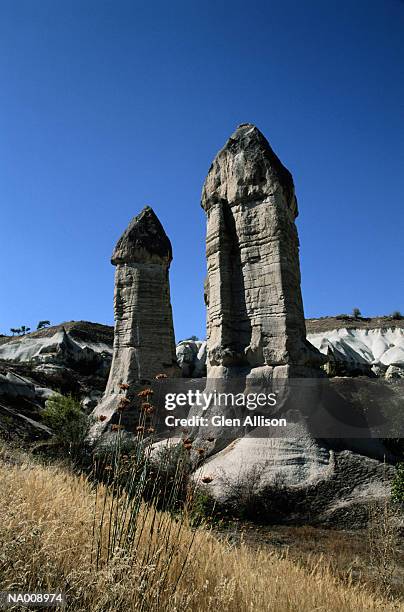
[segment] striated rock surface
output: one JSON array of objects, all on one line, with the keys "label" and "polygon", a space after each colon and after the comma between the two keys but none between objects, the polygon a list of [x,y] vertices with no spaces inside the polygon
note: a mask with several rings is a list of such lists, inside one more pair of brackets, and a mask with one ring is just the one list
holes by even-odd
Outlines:
[{"label": "striated rock surface", "polygon": [[[282,369],[283,375],[289,375],[292,366],[318,367],[323,361],[321,355],[307,341],[300,285],[299,244],[295,221],[298,211],[292,176],[280,161],[261,132],[252,124],[241,124],[213,161],[203,188],[202,205],[207,215],[207,278],[205,292],[207,307],[207,376],[220,377],[227,374],[226,368],[246,368],[288,366]],[[305,375],[302,371],[295,368],[294,375]]]},{"label": "striated rock surface", "polygon": [[[207,391],[226,392],[237,388],[247,394],[252,390],[273,388],[277,390],[276,409],[288,414],[287,429],[275,431],[268,428],[264,436],[257,428],[243,429],[243,418],[216,426],[196,426],[192,431],[192,439],[205,458],[202,465],[195,452],[196,479],[207,473],[211,491],[219,502],[226,504],[232,496],[241,499],[245,487],[253,486],[259,496],[267,496],[269,501],[282,489],[299,504],[299,508],[282,509],[283,518],[314,513],[322,523],[339,512],[352,517],[357,507],[372,494],[380,498],[386,496],[393,468],[384,469],[382,461],[392,459],[381,441],[368,439],[366,417],[352,422],[356,398],[345,398],[337,393],[338,380],[328,381],[320,367],[328,358],[307,340],[300,284],[299,243],[295,222],[298,212],[292,176],[279,160],[260,131],[252,124],[241,124],[215,158],[203,186],[202,205],[207,215],[207,277],[205,288],[207,311]],[[214,401],[201,409],[205,418],[245,415],[234,406]],[[315,507],[309,496],[318,491],[328,501]],[[189,410],[192,417],[201,413],[200,407],[195,405]],[[294,408],[301,410],[302,419],[294,413]],[[339,431],[354,432],[343,438]],[[352,439],[359,431],[362,437],[359,441]],[[346,479],[350,479],[352,486],[346,491]],[[253,483],[258,471],[260,480]]]},{"label": "striated rock surface", "polygon": [[[162,372],[168,376],[180,376],[176,360],[175,345],[169,285],[169,268],[172,258],[171,244],[158,218],[150,207],[145,207],[141,213],[132,220],[115,247],[111,261],[116,266],[115,279],[114,306],[115,324],[113,358],[108,381],[103,400],[96,408],[95,415],[106,417],[94,432],[105,429],[116,420],[122,384],[127,385],[127,397],[134,396],[140,384],[146,383]],[[130,428],[133,423],[127,417],[124,424]]]},{"label": "striated rock surface", "polygon": [[[272,440],[273,454],[268,454],[268,440],[245,438],[235,440],[231,447],[222,450],[196,471],[195,478],[199,480],[207,475],[213,477],[209,489],[219,503],[237,510],[241,513],[250,507],[261,514],[261,519],[275,524],[280,523],[323,525],[349,529],[362,528],[367,525],[369,511],[374,505],[389,502],[391,491],[391,481],[395,474],[395,468],[382,460],[347,450],[334,450],[323,444],[317,444],[303,433],[303,437],[282,440],[282,444]],[[250,506],[246,506],[242,498],[248,494]]]},{"label": "striated rock surface", "polygon": [[[252,124],[241,124],[216,156],[211,166],[203,187],[201,204],[207,215],[207,235],[206,239],[207,277],[205,285],[205,299],[207,306],[207,391],[219,388],[222,392],[230,390],[230,379],[246,393],[260,381],[266,386],[270,381],[325,376],[320,366],[326,359],[307,341],[300,282],[299,243],[295,221],[298,211],[292,176],[280,161],[261,132]],[[225,427],[208,433],[213,440],[205,454],[215,454],[229,443],[229,433]],[[221,415],[228,416],[232,409],[212,403],[203,409],[208,416]],[[289,400],[289,390],[282,382],[278,406]],[[279,446],[279,441],[267,445],[267,453],[274,457],[274,446]],[[232,432],[233,441],[244,435],[242,428]],[[194,434],[198,441],[207,436],[203,428]],[[193,406],[189,415],[194,416],[201,410],[198,406]],[[295,461],[304,461],[300,455]]]}]

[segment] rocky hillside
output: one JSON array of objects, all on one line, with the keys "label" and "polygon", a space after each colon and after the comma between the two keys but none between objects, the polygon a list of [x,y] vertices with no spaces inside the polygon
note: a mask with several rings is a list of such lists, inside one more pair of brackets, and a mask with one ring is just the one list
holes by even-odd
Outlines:
[{"label": "rocky hillside", "polygon": [[[338,374],[355,375],[355,374],[384,375],[390,366],[404,368],[404,319],[394,319],[390,317],[365,318],[355,319],[351,317],[326,317],[318,319],[306,319],[307,339],[332,361],[337,363]],[[111,359],[113,342],[113,327],[85,321],[70,321],[22,336],[0,336],[0,362],[19,364],[30,364],[36,372],[51,372],[50,364],[67,367],[80,372],[96,373],[103,378],[107,378]],[[200,377],[205,375],[206,341],[190,339],[180,341],[177,345],[177,359],[184,377]]]},{"label": "rocky hillside", "polygon": [[[0,336],[0,347],[8,342],[16,345],[14,346],[25,346],[38,342],[38,346],[48,338],[54,337],[55,333],[64,330],[68,333],[70,337],[81,345],[94,346],[96,350],[102,347],[106,348],[111,352],[114,332],[112,326],[105,325],[86,321],[71,321],[62,323],[58,325],[50,326],[23,336]],[[2,360],[4,354],[2,353]]]},{"label": "rocky hillside", "polygon": [[[81,399],[84,407],[89,411],[98,403],[104,391],[111,363],[113,339],[113,327],[85,321],[71,321],[18,337],[0,336],[0,427],[13,430],[29,431],[30,437],[46,435],[46,431],[40,423],[40,414],[46,400],[54,391],[73,394]],[[309,341],[328,357],[327,369],[330,375],[361,375],[395,378],[404,376],[404,320],[394,320],[388,317],[355,320],[351,318],[343,319],[331,317],[306,320]],[[177,357],[183,377],[203,377],[206,373],[206,342],[198,340],[183,340],[177,344]]]},{"label": "rocky hillside", "polygon": [[361,317],[357,318],[347,315],[340,315],[333,317],[326,317],[306,319],[306,330],[308,335],[319,333],[341,328],[352,329],[368,329],[366,330],[382,329],[399,328],[404,329],[404,318],[394,318],[391,316],[384,316],[369,318]]},{"label": "rocky hillside", "polygon": [[47,399],[56,391],[65,394],[72,394],[81,399],[84,408],[89,411],[97,404],[103,393],[111,364],[113,337],[113,328],[95,323],[85,322],[70,322],[50,327],[24,336],[14,337],[0,337],[0,429],[6,432],[28,435],[30,439],[46,436],[49,432],[41,424],[41,412]]},{"label": "rocky hillside", "polygon": [[329,358],[326,367],[329,375],[374,375],[388,378],[398,378],[404,376],[404,319],[394,319],[390,317],[381,317],[369,319],[355,319],[351,317],[338,318],[334,317],[306,321],[308,340],[324,354]]},{"label": "rocky hillside", "polygon": [[[356,319],[352,317],[327,317],[319,319],[306,319],[307,339],[329,359],[325,367],[330,376],[351,376],[364,375],[373,377],[378,376],[389,378],[396,378],[404,376],[404,319],[395,319],[391,317],[363,318]],[[177,345],[177,358],[184,376],[192,376],[196,377],[205,376],[206,342],[189,340],[184,340]]]}]

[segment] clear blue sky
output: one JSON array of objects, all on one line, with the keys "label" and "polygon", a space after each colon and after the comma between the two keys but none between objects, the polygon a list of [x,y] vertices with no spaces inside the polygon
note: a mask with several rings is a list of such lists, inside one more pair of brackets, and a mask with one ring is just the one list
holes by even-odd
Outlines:
[{"label": "clear blue sky", "polygon": [[0,174],[1,234],[0,333],[22,324],[34,327],[40,318],[56,322],[81,319],[109,323],[113,321],[113,268],[109,260],[114,244],[133,216],[149,203],[159,216],[173,244],[174,258],[171,270],[171,289],[177,340],[192,334],[205,337],[205,312],[203,300],[205,217],[200,205],[200,190],[214,155],[239,123],[255,122],[294,176],[300,211],[298,222],[301,244],[302,287],[306,316],[313,317],[351,311],[356,305],[368,316],[404,309],[403,239],[404,230],[404,3],[400,0],[249,0],[159,1],[113,0],[2,0],[0,4]]}]

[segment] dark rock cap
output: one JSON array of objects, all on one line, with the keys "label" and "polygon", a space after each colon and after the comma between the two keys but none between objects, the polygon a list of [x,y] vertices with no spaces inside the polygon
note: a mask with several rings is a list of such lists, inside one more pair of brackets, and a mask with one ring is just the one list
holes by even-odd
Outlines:
[{"label": "dark rock cap", "polygon": [[[294,193],[293,177],[287,168],[281,162],[260,130],[254,125],[250,123],[241,123],[216,156],[209,171],[202,195],[202,206],[205,210],[218,198],[223,197],[223,183],[232,183],[237,185],[236,199],[248,198],[253,195],[265,197],[267,190],[271,191],[273,179],[277,180],[282,188],[289,206],[296,208],[297,215],[296,199]],[[224,190],[229,193],[228,189]]]},{"label": "dark rock cap", "polygon": [[111,258],[111,263],[115,265],[127,263],[170,263],[172,259],[172,249],[170,241],[166,234],[162,225],[151,207],[147,206],[133,219],[118,241]]}]

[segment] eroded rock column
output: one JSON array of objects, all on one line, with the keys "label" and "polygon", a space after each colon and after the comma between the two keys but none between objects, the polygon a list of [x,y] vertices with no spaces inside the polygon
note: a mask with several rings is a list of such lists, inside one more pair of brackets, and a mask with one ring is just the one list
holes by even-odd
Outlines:
[{"label": "eroded rock column", "polygon": [[298,211],[292,176],[280,161],[261,132],[252,124],[241,124],[214,159],[203,188],[202,205],[207,214],[207,279],[205,293],[207,308],[207,358],[208,378],[218,378],[259,367],[282,367],[282,376],[303,376],[310,374],[300,368],[316,367],[323,361],[318,351],[307,342],[300,283],[299,244],[295,221]]},{"label": "eroded rock column", "polygon": [[[192,431],[193,447],[203,450],[204,463],[195,471],[194,478],[208,485],[210,493],[220,502],[234,502],[235,492],[254,489],[257,493],[257,508],[266,497],[271,514],[278,503],[280,518],[301,516],[305,520],[338,521],[343,503],[345,520],[352,524],[359,505],[374,497],[387,495],[386,483],[381,460],[385,450],[378,440],[356,440],[356,435],[338,436],[343,422],[350,428],[355,413],[358,420],[351,430],[358,432],[358,425],[365,428],[367,411],[362,415],[330,386],[320,367],[325,358],[307,341],[300,285],[299,246],[295,222],[298,212],[292,176],[279,160],[260,131],[252,124],[243,124],[237,129],[214,159],[203,188],[202,205],[207,214],[207,266],[206,299],[208,310],[207,365],[207,390],[255,392],[270,389],[276,392],[276,406],[254,409],[255,414],[287,416],[287,428],[243,426],[244,411],[232,403],[215,401],[202,407],[205,418],[227,416],[229,422],[219,421],[219,426],[197,427]],[[297,502],[287,507],[285,492]],[[195,405],[191,410],[192,415],[202,414]],[[233,416],[243,417],[233,426]],[[196,462],[200,461],[197,451],[194,455]]]},{"label": "eroded rock column", "polygon": [[[102,401],[95,410],[95,416],[102,419],[102,425],[98,425],[98,429],[106,429],[117,413],[123,385],[127,396],[135,395],[141,384],[145,384],[159,374],[170,376],[180,376],[176,361],[175,344],[169,284],[169,267],[172,260],[172,251],[171,244],[158,218],[150,207],[145,207],[139,215],[132,220],[115,247],[111,261],[116,266],[114,298],[114,308],[115,324],[113,358],[106,390]],[[130,419],[125,414],[124,424],[130,425]]]}]

